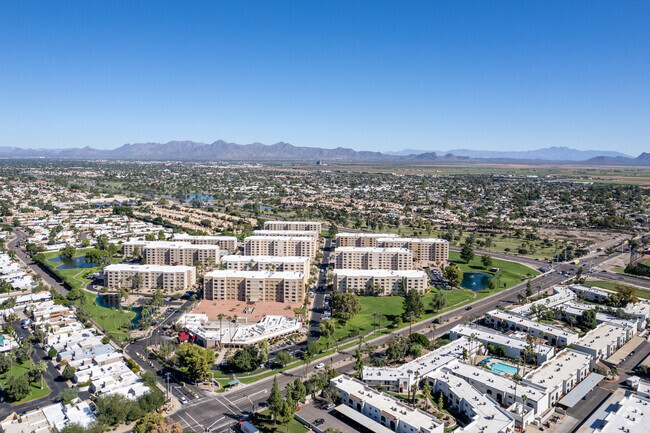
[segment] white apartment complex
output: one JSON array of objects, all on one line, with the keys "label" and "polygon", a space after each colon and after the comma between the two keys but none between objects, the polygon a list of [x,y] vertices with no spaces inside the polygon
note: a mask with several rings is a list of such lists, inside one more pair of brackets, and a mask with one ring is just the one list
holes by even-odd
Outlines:
[{"label": "white apartment complex", "polygon": [[266,271],[289,272],[298,272],[303,274],[306,285],[310,274],[311,259],[309,257],[289,256],[257,256],[235,255],[229,255],[222,258],[222,263],[227,270],[246,271]]},{"label": "white apartment complex", "polygon": [[306,231],[296,230],[274,230],[258,229],[253,231],[253,235],[264,236],[282,236],[297,237],[302,236],[318,238],[320,236],[320,232],[312,231],[304,230]]},{"label": "white apartment complex", "polygon": [[575,349],[588,354],[592,356],[593,364],[601,360],[605,360],[611,356],[623,345],[632,338],[634,332],[627,328],[610,324],[603,323],[593,329],[572,345]]},{"label": "white apartment complex", "polygon": [[421,294],[425,294],[428,287],[429,280],[427,275],[424,271],[412,270],[401,270],[397,271],[381,269],[369,270],[343,269],[338,269],[333,271],[333,279],[334,289],[345,292],[351,292],[361,294],[376,294],[383,296],[394,294],[402,294],[411,290],[416,290]]},{"label": "white apartment complex", "polygon": [[301,303],[304,298],[304,274],[297,272],[246,271],[228,270],[217,270],[204,274],[204,298],[210,300],[235,300],[255,302],[270,302]]},{"label": "white apartment complex", "polygon": [[174,234],[172,239],[175,241],[189,242],[196,245],[218,245],[222,250],[235,251],[237,250],[237,238],[234,236],[203,236],[183,234]]},{"label": "white apartment complex", "polygon": [[493,328],[525,332],[535,337],[542,338],[551,344],[558,347],[562,347],[570,345],[576,342],[579,337],[578,333],[567,331],[563,329],[531,320],[519,315],[497,310],[493,310],[487,313],[486,312],[485,323]]},{"label": "white apartment complex", "polygon": [[294,236],[251,236],[244,239],[244,255],[253,256],[302,256],[314,258],[317,250],[317,239],[312,237]]},{"label": "white apartment complex", "polygon": [[131,287],[141,290],[158,288],[170,290],[185,290],[189,289],[196,284],[196,272],[194,267],[190,266],[137,265],[125,264],[113,264],[108,266],[104,270],[104,277],[106,286],[110,288]]},{"label": "white apartment complex", "polygon": [[337,248],[344,247],[377,247],[377,238],[398,238],[400,235],[387,233],[338,233],[335,238]]},{"label": "white apartment complex", "polygon": [[322,231],[322,222],[306,221],[266,221],[264,224],[264,230],[284,230],[307,231],[314,231],[320,234]]},{"label": "white apartment complex", "polygon": [[375,269],[400,270],[408,270],[412,269],[413,261],[413,255],[410,250],[402,248],[352,247],[340,247],[335,250],[333,259],[334,269],[360,269],[364,270]]},{"label": "white apartment complex", "polygon": [[386,248],[405,248],[413,251],[413,260],[420,262],[431,263],[444,263],[448,261],[449,253],[449,242],[443,239],[429,238],[411,238],[390,237],[386,238],[377,238],[377,247]]},{"label": "white apartment complex", "polygon": [[124,256],[132,256],[137,248],[147,264],[158,265],[178,265],[193,266],[195,262],[201,262],[203,266],[211,269],[220,263],[220,246],[211,244],[201,245],[188,242],[160,241],[130,241],[122,244],[122,252]]}]

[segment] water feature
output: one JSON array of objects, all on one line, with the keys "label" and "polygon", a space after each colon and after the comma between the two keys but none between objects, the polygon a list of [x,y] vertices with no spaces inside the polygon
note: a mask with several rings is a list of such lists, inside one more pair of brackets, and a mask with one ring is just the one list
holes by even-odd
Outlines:
[{"label": "water feature", "polygon": [[[95,299],[97,305],[103,308],[113,309],[124,308],[120,306],[120,294],[105,294],[103,295],[98,295]],[[130,321],[133,325],[137,324],[141,316],[142,311],[142,307],[132,307],[131,311],[135,312],[135,316]]]},{"label": "water feature", "polygon": [[461,287],[475,291],[479,291],[488,288],[489,283],[493,276],[493,275],[487,273],[475,272],[466,272],[460,285]]},{"label": "water feature", "polygon": [[185,196],[187,201],[191,201],[191,200],[196,198],[202,201],[210,201],[214,200],[214,196],[213,195],[201,194],[186,194]]},{"label": "water feature", "polygon": [[260,210],[263,211],[271,211],[272,209],[272,207],[267,205],[260,205]]},{"label": "water feature", "polygon": [[77,256],[69,258],[61,258],[60,255],[48,260],[54,262],[59,262],[63,263],[55,268],[58,269],[69,269],[88,268],[98,265],[95,263],[87,263],[84,256]]}]

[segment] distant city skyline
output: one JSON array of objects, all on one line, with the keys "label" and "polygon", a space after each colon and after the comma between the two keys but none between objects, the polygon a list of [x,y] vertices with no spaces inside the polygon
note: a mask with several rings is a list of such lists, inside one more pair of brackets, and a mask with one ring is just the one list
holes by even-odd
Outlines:
[{"label": "distant city skyline", "polygon": [[5,3],[0,18],[0,100],[0,146],[39,148],[92,147],[109,150],[128,143],[188,140],[210,143],[220,139],[241,144],[256,142],[271,144],[282,141],[300,146],[379,151],[469,149],[515,151],[557,146],[579,149],[619,151],[634,156],[650,149],[650,3],[644,1],[504,2],[467,1],[351,2],[172,2],[164,1],[64,2],[33,1]]}]

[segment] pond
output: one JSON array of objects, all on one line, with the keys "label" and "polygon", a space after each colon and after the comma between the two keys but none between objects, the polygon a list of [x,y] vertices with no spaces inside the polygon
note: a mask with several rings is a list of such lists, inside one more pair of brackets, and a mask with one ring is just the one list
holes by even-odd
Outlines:
[{"label": "pond", "polygon": [[493,276],[490,274],[478,272],[466,272],[460,285],[461,287],[475,291],[479,291],[488,288],[489,283]]},{"label": "pond", "polygon": [[96,263],[87,263],[84,256],[74,256],[76,257],[62,259],[60,255],[48,260],[54,262],[58,262],[63,263],[55,268],[58,269],[69,269],[88,268],[93,267],[97,265]]},{"label": "pond", "polygon": [[[95,299],[98,306],[105,308],[111,309],[116,308],[119,304],[120,299],[120,295],[114,294],[107,294],[105,295],[98,295]],[[130,321],[134,326],[140,319],[142,311],[142,307],[132,307],[131,311],[135,312],[135,316]]]},{"label": "pond", "polygon": [[201,194],[186,194],[185,196],[187,201],[191,201],[191,200],[196,198],[202,201],[210,201],[214,200],[214,196],[213,195]]}]

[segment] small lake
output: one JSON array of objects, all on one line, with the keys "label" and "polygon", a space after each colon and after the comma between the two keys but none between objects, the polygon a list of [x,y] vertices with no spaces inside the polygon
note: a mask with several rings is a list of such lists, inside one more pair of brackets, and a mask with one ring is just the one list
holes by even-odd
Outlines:
[{"label": "small lake", "polygon": [[191,200],[196,198],[202,201],[210,201],[214,200],[214,196],[213,195],[199,194],[185,194],[186,200],[191,201]]},{"label": "small lake", "polygon": [[460,285],[461,287],[475,291],[479,291],[488,288],[489,283],[493,276],[490,274],[478,272],[465,272],[463,279]]},{"label": "small lake", "polygon": [[[98,306],[105,308],[112,309],[116,309],[115,302],[119,302],[120,298],[119,297],[115,298],[115,295],[98,295],[95,299]],[[142,311],[142,307],[132,307],[131,311],[135,312],[135,316],[130,321],[132,325],[136,325],[140,319]]]},{"label": "small lake", "polygon": [[63,263],[55,268],[58,269],[71,269],[88,268],[98,265],[95,263],[87,263],[84,256],[77,256],[75,257],[62,259],[59,255],[54,258],[48,260],[54,262],[58,262]]},{"label": "small lake", "polygon": [[268,211],[272,210],[272,207],[267,205],[260,205],[260,210],[264,211],[266,210]]}]

